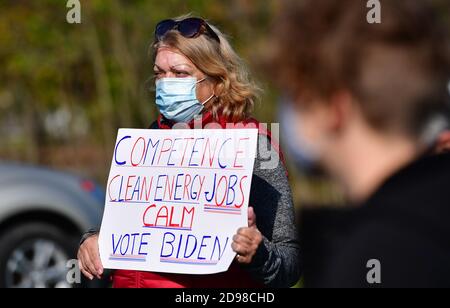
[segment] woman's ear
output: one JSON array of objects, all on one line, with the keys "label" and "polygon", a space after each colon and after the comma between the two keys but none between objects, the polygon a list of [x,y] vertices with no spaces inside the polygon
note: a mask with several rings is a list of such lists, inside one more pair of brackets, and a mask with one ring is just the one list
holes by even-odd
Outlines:
[{"label": "woman's ear", "polygon": [[217,83],[214,79],[210,79],[211,88],[214,95],[215,96],[217,96]]},{"label": "woman's ear", "polygon": [[211,78],[210,83],[211,81],[213,91],[215,96],[218,97],[220,97],[222,94],[224,90],[224,85],[223,81],[215,79],[216,78]]}]

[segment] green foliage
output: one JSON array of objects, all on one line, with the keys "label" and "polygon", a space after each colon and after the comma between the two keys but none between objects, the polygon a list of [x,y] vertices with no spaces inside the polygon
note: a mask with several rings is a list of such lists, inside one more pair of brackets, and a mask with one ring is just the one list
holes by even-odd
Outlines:
[{"label": "green foliage", "polygon": [[[274,1],[238,0],[81,0],[81,24],[69,24],[66,20],[67,9],[65,0],[46,0],[32,1],[0,0],[0,133],[9,135],[0,142],[0,157],[11,159],[25,159],[40,163],[59,164],[56,159],[48,156],[48,147],[57,152],[59,147],[84,144],[103,152],[98,156],[108,162],[116,127],[146,127],[155,119],[156,114],[151,87],[152,64],[148,52],[156,23],[160,20],[190,13],[206,18],[229,35],[239,54],[257,71],[259,44],[267,34]],[[68,110],[70,114],[69,123],[53,132],[48,127],[47,119],[58,110]],[[263,122],[272,120],[275,108],[266,100],[257,107],[256,114]],[[89,134],[80,133],[78,117],[84,118]],[[66,134],[57,134],[61,130],[67,130]],[[275,95],[266,95],[271,101]],[[90,166],[86,166],[87,173],[91,172]],[[28,148],[21,146],[27,144]]]}]

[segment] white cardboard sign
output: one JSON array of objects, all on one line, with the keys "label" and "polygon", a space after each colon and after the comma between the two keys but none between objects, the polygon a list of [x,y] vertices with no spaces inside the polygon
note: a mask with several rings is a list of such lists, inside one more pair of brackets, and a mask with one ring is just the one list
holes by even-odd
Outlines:
[{"label": "white cardboard sign", "polygon": [[227,271],[236,255],[231,248],[232,239],[238,229],[247,225],[249,196],[256,152],[258,129],[156,130],[119,129],[107,187],[105,208],[99,240],[100,254],[104,268],[187,274],[211,274]]}]

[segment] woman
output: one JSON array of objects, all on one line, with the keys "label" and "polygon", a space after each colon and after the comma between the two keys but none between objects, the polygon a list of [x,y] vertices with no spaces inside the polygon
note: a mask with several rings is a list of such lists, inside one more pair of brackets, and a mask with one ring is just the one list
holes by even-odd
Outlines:
[{"label": "woman", "polygon": [[[224,36],[204,20],[197,18],[181,18],[161,22],[156,26],[154,49],[154,72],[156,80],[156,104],[161,114],[156,122],[151,125],[151,129],[171,129],[175,124],[182,123],[192,128],[199,121],[202,127],[215,123],[225,128],[227,123],[258,125],[257,121],[249,117],[256,98],[257,89],[249,80],[248,73]],[[279,157],[276,144],[272,141],[270,149],[259,146],[251,189],[248,227],[239,229],[233,239],[232,248],[237,254],[236,260],[227,273],[205,276],[162,274],[131,271],[116,271],[113,276],[113,287],[256,287],[260,286],[279,287],[289,287],[296,283],[299,277],[299,248],[294,225],[294,214],[292,198],[285,169],[282,163],[278,163],[274,168],[269,169],[265,167],[264,160],[268,157]],[[98,236],[91,232],[86,235],[78,253],[80,267],[85,276],[91,279],[100,277],[103,271],[98,252]],[[265,145],[271,138],[269,132],[261,130],[258,142]]]},{"label": "woman", "polygon": [[[292,142],[296,144],[298,156],[309,165],[321,165],[342,186],[352,206],[344,209],[335,208],[306,210],[302,213],[302,227],[305,285],[309,287],[450,287],[450,223],[450,154],[434,154],[445,149],[448,133],[441,133],[446,127],[445,114],[449,101],[448,83],[450,79],[450,65],[448,49],[448,28],[442,25],[427,1],[384,1],[381,7],[382,24],[369,24],[366,19],[367,9],[364,3],[347,0],[303,0],[299,6],[299,1],[289,1],[278,21],[275,32],[278,40],[273,45],[278,47],[274,63],[280,85],[290,94],[293,122],[285,126],[289,131],[287,135],[296,136]],[[444,12],[448,12],[449,1],[442,3]]]}]

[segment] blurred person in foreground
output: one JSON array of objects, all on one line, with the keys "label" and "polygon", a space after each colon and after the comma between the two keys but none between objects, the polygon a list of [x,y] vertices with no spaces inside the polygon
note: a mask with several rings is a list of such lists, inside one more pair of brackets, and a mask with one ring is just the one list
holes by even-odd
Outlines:
[{"label": "blurred person in foreground", "polygon": [[[450,74],[447,28],[440,21],[429,1],[383,1],[381,7],[382,24],[370,24],[366,21],[367,9],[364,1],[343,0],[299,1],[286,1],[276,23],[274,49],[273,71],[280,86],[290,98],[291,123],[284,123],[285,136],[294,136],[288,141],[295,145],[295,155],[309,167],[319,165],[341,185],[351,205],[344,209],[328,208],[303,210],[301,215],[302,243],[305,287],[450,287],[450,154],[435,155],[448,149],[449,139],[445,117],[449,99],[448,85]],[[443,2],[445,8],[449,8],[448,2]]]},{"label": "blurred person in foreground", "polygon": [[447,131],[442,132],[439,137],[437,141],[435,150],[437,154],[448,153],[450,152],[450,130],[445,130]]},{"label": "blurred person in foreground", "polygon": [[[116,270],[113,275],[113,286],[119,288],[219,288],[290,287],[298,281],[300,275],[299,256],[299,246],[294,221],[295,217],[292,198],[286,170],[282,162],[278,146],[269,133],[255,119],[251,118],[251,111],[256,99],[257,89],[250,79],[248,71],[223,34],[216,28],[210,25],[204,19],[188,17],[161,21],[157,26],[153,46],[156,93],[156,104],[160,112],[158,119],[151,125],[150,129],[197,128],[199,123],[201,128],[227,128],[227,124],[235,124],[239,127],[260,128],[258,143],[267,146],[259,146],[251,186],[248,226],[237,230],[230,247],[237,253],[236,260],[227,272],[213,275],[183,275],[123,270]],[[99,257],[98,230],[93,230],[84,236],[78,254],[79,264],[84,275],[90,279],[100,278],[103,273],[103,267]],[[276,163],[269,167],[264,164],[268,157],[276,158]]]}]

